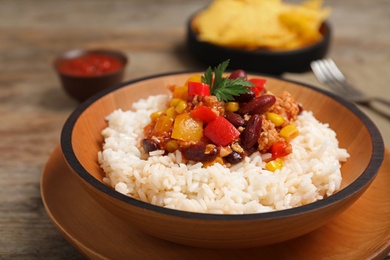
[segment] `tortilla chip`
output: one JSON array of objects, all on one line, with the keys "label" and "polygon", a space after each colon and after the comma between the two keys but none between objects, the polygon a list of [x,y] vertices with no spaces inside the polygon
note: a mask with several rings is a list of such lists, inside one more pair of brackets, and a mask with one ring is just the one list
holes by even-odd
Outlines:
[{"label": "tortilla chip", "polygon": [[256,49],[260,48],[280,50],[298,48],[316,42],[322,38],[319,28],[331,11],[328,9],[322,9],[322,0],[310,0],[298,5],[285,4],[280,0],[215,0],[209,7],[198,14],[193,21],[193,27],[198,34],[199,40],[208,42],[219,45],[236,48],[251,49]]}]

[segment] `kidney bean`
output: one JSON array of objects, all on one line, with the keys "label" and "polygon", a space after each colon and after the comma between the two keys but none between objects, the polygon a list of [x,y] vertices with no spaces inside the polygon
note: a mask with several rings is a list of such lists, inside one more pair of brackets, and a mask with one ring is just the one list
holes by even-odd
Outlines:
[{"label": "kidney bean", "polygon": [[239,69],[234,71],[230,74],[229,79],[234,79],[232,80],[239,78],[243,78],[241,79],[247,80],[247,75],[245,71],[241,69]]},{"label": "kidney bean", "polygon": [[276,100],[275,96],[271,95],[265,95],[254,98],[250,101],[242,106],[238,111],[238,113],[242,115],[249,114],[251,115],[256,114],[262,114],[266,112],[271,106],[275,104]]},{"label": "kidney bean", "polygon": [[151,139],[143,139],[142,141],[142,145],[145,151],[148,152],[154,151],[159,149],[159,146],[157,142]]},{"label": "kidney bean", "polygon": [[255,152],[258,151],[258,147],[254,146],[248,149],[245,149],[245,152],[246,156],[250,156],[251,155]]},{"label": "kidney bean", "polygon": [[228,155],[225,157],[224,157],[227,162],[232,164],[236,164],[242,161],[244,157],[239,153],[234,151],[232,152]]},{"label": "kidney bean", "polygon": [[232,124],[237,128],[245,125],[245,121],[243,117],[236,113],[230,112],[229,112],[225,114],[225,118]]},{"label": "kidney bean", "polygon": [[212,160],[216,158],[218,154],[218,148],[214,146],[210,151],[206,151],[206,148],[207,144],[202,142],[199,142],[184,149],[183,152],[184,157],[189,160],[199,161],[203,162],[204,161],[208,161]]},{"label": "kidney bean", "polygon": [[248,122],[247,121],[246,127],[242,133],[241,134],[241,146],[246,150],[251,148],[256,144],[261,132],[261,128],[262,124],[261,116],[257,114],[253,114],[255,115],[252,115]]},{"label": "kidney bean", "polygon": [[247,92],[234,97],[234,101],[239,102],[248,102],[256,97],[256,93],[252,90],[248,89],[250,90]]},{"label": "kidney bean", "polygon": [[298,103],[298,109],[299,109],[298,113],[299,115],[303,112],[304,108],[303,110],[303,105],[300,103]]}]

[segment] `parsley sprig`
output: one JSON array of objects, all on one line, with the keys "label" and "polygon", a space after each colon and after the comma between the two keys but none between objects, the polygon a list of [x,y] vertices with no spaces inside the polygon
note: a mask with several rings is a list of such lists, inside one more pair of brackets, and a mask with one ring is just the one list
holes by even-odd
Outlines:
[{"label": "parsley sprig", "polygon": [[212,67],[208,67],[201,79],[202,79],[202,82],[208,84],[210,87],[210,94],[215,95],[220,102],[225,101],[225,102],[234,100],[234,97],[248,92],[250,87],[254,86],[252,83],[241,78],[234,79],[230,79],[223,76],[223,72],[224,73],[229,63],[229,60],[226,60],[214,68],[214,82],[213,79],[213,72],[211,68]]}]

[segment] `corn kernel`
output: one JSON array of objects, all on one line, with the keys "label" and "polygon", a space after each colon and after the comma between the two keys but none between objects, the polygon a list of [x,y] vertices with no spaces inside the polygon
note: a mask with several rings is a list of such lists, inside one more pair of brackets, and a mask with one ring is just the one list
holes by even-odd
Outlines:
[{"label": "corn kernel", "polygon": [[166,114],[169,118],[173,118],[174,119],[176,117],[177,113],[175,109],[175,107],[170,107],[166,110]]},{"label": "corn kernel", "polygon": [[266,169],[272,172],[276,172],[274,171],[279,170],[283,168],[284,164],[283,160],[279,158],[278,157],[277,159],[267,162],[265,166]]},{"label": "corn kernel", "polygon": [[275,126],[281,126],[284,122],[284,118],[281,116],[277,114],[272,112],[268,112],[266,115],[267,119],[274,123]]},{"label": "corn kernel", "polygon": [[238,111],[239,107],[239,103],[237,102],[228,102],[226,103],[225,104],[225,110],[230,112],[234,112]]},{"label": "corn kernel", "polygon": [[178,144],[177,140],[176,140],[170,139],[172,140],[167,141],[165,145],[165,150],[169,152],[173,152],[175,151],[179,148],[179,144]]},{"label": "corn kernel", "polygon": [[170,102],[170,106],[173,106],[174,107],[178,105],[181,100],[180,98],[172,98],[172,100]]},{"label": "corn kernel", "polygon": [[177,105],[175,109],[175,111],[179,114],[183,113],[185,110],[187,106],[187,103],[183,100],[181,100]]},{"label": "corn kernel", "polygon": [[187,86],[188,86],[188,82],[200,82],[198,83],[202,82],[201,79],[201,75],[195,74],[197,75],[193,75],[188,78],[185,84]]},{"label": "corn kernel", "polygon": [[299,132],[297,128],[293,125],[287,125],[281,129],[279,133],[281,137],[285,139],[288,143],[289,142],[293,139],[298,136]]},{"label": "corn kernel", "polygon": [[158,111],[157,111],[151,114],[150,117],[152,121],[154,121],[163,114],[164,114],[164,111],[162,110]]}]

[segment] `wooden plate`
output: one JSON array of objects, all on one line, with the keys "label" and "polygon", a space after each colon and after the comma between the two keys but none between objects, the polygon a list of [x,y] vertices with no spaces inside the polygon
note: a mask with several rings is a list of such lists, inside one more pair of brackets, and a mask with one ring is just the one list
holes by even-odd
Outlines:
[{"label": "wooden plate", "polygon": [[63,236],[82,254],[91,259],[101,259],[105,258],[116,259],[199,259],[222,258],[227,259],[259,257],[277,259],[321,259],[325,258],[338,259],[365,259],[372,258],[383,259],[390,250],[390,151],[386,150],[385,160],[381,169],[373,183],[358,201],[338,217],[323,227],[304,236],[281,243],[257,248],[234,250],[217,250],[183,246],[148,236],[112,215],[95,202],[81,186],[76,178],[78,178],[68,167],[63,158],[61,148],[57,147],[52,154],[44,168],[41,180],[41,189],[42,197],[47,213]]}]

